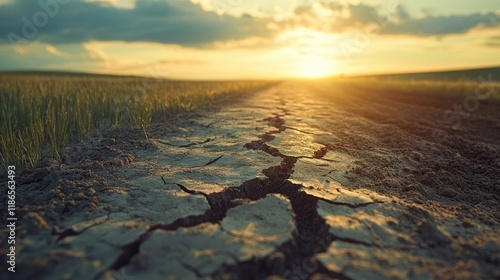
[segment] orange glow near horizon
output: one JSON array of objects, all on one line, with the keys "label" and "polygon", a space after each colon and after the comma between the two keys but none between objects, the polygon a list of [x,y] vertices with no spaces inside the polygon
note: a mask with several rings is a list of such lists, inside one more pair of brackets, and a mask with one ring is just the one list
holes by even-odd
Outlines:
[{"label": "orange glow near horizon", "polygon": [[339,69],[333,69],[332,65],[329,61],[321,59],[322,58],[313,57],[311,58],[307,58],[299,60],[296,64],[296,75],[300,77],[307,78],[319,78],[334,74]]},{"label": "orange glow near horizon", "polygon": [[284,45],[288,46],[284,48],[287,50],[283,55],[284,60],[290,61],[291,63],[287,74],[294,77],[305,78],[319,78],[336,74],[343,71],[337,61],[340,55],[336,46],[341,38],[338,34],[330,34],[319,31],[306,28],[299,28],[285,32],[278,37],[278,41]]}]

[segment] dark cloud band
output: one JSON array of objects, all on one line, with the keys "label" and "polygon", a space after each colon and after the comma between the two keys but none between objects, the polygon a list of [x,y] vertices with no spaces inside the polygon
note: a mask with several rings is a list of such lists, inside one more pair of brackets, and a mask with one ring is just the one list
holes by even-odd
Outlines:
[{"label": "dark cloud band", "polygon": [[135,9],[121,9],[96,3],[90,3],[79,0],[20,0],[2,6],[0,10],[0,17],[2,21],[0,28],[0,41],[12,41],[11,38],[30,40],[34,39],[52,44],[65,43],[78,43],[92,40],[107,41],[117,40],[122,41],[139,41],[175,44],[190,46],[202,46],[218,41],[243,39],[249,37],[264,37],[271,36],[271,31],[266,28],[268,21],[247,16],[239,18],[226,16],[222,18],[216,14],[204,11],[198,6],[186,1],[137,1]]}]

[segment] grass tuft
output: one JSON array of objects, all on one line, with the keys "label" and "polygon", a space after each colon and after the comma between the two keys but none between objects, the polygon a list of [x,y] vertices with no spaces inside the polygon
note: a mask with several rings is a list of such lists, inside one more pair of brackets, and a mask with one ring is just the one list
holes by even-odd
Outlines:
[{"label": "grass tuft", "polygon": [[141,129],[147,139],[147,129],[153,121],[159,121],[183,112],[189,112],[230,96],[252,92],[269,85],[271,82],[247,81],[221,82],[186,82],[139,78],[65,77],[17,76],[0,76],[0,158],[4,166],[15,164],[18,168],[33,169],[44,156],[51,156],[60,160],[64,146],[71,140],[84,140],[89,138],[92,133],[99,133],[108,128],[121,129]]}]

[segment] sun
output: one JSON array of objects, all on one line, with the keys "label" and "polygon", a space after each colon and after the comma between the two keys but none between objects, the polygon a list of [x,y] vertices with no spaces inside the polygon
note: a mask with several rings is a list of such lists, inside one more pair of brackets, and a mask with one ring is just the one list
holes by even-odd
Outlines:
[{"label": "sun", "polygon": [[342,60],[338,48],[331,46],[336,46],[345,39],[342,35],[326,33],[322,31],[314,30],[305,27],[283,32],[278,36],[277,41],[283,44],[284,47],[281,54],[285,62],[283,65],[287,68],[283,70],[289,76],[299,78],[314,79],[337,75],[343,72],[346,66]]},{"label": "sun", "polygon": [[294,30],[283,33],[279,39],[281,42],[289,44],[287,56],[293,66],[290,70],[293,76],[305,78],[319,78],[335,74],[339,72],[339,64],[337,60],[332,58],[337,57],[336,49],[331,47],[336,42],[339,40],[338,35],[327,34],[323,32],[304,28]]},{"label": "sun", "polygon": [[309,78],[321,78],[333,74],[334,71],[332,63],[330,61],[322,59],[318,57],[306,57],[297,62],[296,67],[296,75],[300,77]]}]

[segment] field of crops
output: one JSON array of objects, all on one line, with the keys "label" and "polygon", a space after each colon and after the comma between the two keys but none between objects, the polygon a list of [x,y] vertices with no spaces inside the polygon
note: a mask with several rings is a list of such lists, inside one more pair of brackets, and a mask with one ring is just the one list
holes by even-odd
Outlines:
[{"label": "field of crops", "polygon": [[0,149],[1,161],[3,165],[13,164],[31,169],[46,155],[61,159],[61,149],[71,140],[85,140],[94,133],[99,133],[105,129],[140,129],[147,138],[146,130],[152,121],[161,121],[182,112],[191,111],[235,95],[252,92],[266,86],[269,82],[248,81],[218,82],[187,82],[140,78],[100,77],[52,77],[30,76],[0,76]]}]

